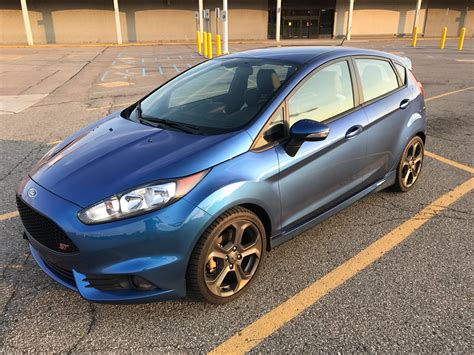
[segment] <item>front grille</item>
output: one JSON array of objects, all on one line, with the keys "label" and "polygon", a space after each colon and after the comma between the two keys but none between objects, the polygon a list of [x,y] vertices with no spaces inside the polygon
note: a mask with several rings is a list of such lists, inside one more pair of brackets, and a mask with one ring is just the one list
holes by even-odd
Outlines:
[{"label": "front grille", "polygon": [[48,262],[47,261],[43,259],[43,261],[50,270],[63,279],[70,282],[75,282],[72,270],[66,269],[55,264]]},{"label": "front grille", "polygon": [[16,199],[18,210],[22,221],[25,228],[28,232],[37,242],[54,251],[64,253],[71,253],[79,251],[76,246],[67,236],[63,230],[52,221],[29,206],[17,195]]}]

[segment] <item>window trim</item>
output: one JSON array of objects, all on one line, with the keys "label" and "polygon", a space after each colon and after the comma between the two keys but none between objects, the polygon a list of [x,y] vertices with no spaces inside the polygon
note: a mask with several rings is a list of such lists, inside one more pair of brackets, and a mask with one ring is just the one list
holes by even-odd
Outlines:
[{"label": "window trim", "polygon": [[[283,141],[287,139],[289,135],[288,123],[286,117],[287,107],[284,100],[272,113],[269,118],[264,125],[257,135],[252,144],[249,151],[258,152],[262,152],[274,147],[279,144]],[[283,110],[283,121],[285,133],[283,137],[277,140],[268,143],[260,147],[256,147],[257,142],[261,139],[266,131],[269,127],[273,119],[279,110]]]},{"label": "window trim", "polygon": [[[397,71],[393,64],[392,60],[389,58],[380,56],[372,55],[353,55],[352,58],[354,66],[354,71],[358,81],[358,85],[360,102],[360,107],[365,107],[373,103],[383,99],[403,89],[407,86],[406,84],[402,86],[400,85],[401,81]],[[359,59],[364,59],[379,60],[383,61],[388,62],[395,75],[397,79],[398,87],[388,92],[374,98],[368,101],[364,101],[364,95],[362,86],[362,82],[358,70],[356,60]]]},{"label": "window trim", "polygon": [[328,61],[322,64],[313,70],[304,77],[291,91],[284,99],[286,108],[285,112],[286,124],[289,130],[290,127],[289,112],[289,107],[288,103],[290,99],[294,96],[299,89],[304,83],[323,69],[331,65],[336,64],[340,62],[346,61],[347,63],[350,77],[353,97],[353,107],[348,110],[342,112],[328,118],[320,122],[326,124],[332,122],[339,119],[346,115],[355,111],[360,108],[360,100],[359,91],[355,83],[356,78],[354,75],[354,68],[351,61],[351,56],[343,56]]},{"label": "window trim", "polygon": [[[345,56],[332,59],[320,65],[312,70],[301,79],[282,100],[282,101],[272,113],[269,118],[265,123],[263,127],[259,132],[253,142],[250,148],[250,151],[261,152],[274,147],[288,139],[289,135],[290,125],[288,111],[289,113],[288,102],[289,100],[303,84],[319,71],[330,65],[343,61],[347,62],[350,75],[354,106],[350,109],[331,117],[321,122],[325,124],[335,121],[362,108],[360,97],[360,90],[358,86],[358,79],[356,75],[356,69],[352,60],[352,56],[350,55]],[[269,126],[269,124],[277,111],[283,108],[283,112],[285,127],[285,136],[281,139],[259,148],[255,148],[256,143],[261,137]]]},{"label": "window trim", "polygon": [[[408,68],[406,68],[406,66],[401,63],[397,61],[391,60],[393,66],[397,75],[399,82],[399,87],[407,87],[408,85],[408,74],[407,72]],[[403,81],[395,65],[398,65],[404,68],[405,72],[405,81]]]}]

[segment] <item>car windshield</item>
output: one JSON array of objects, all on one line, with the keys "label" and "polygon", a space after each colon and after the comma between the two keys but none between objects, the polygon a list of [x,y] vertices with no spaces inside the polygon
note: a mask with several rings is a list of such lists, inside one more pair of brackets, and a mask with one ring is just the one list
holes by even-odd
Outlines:
[{"label": "car windshield", "polygon": [[244,126],[252,120],[263,106],[270,100],[279,88],[297,69],[296,64],[265,59],[241,58],[226,59],[222,58],[206,62],[191,69],[164,85],[143,100],[130,118],[137,120],[141,118],[150,123],[154,120],[174,129],[186,127],[192,127],[197,134],[218,134],[232,131]]}]

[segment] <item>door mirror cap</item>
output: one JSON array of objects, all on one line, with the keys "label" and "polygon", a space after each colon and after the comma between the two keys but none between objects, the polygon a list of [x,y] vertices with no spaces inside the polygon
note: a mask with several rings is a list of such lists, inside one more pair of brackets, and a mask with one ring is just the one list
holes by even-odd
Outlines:
[{"label": "door mirror cap", "polygon": [[300,148],[304,141],[321,141],[327,138],[328,134],[329,136],[330,129],[327,125],[313,120],[307,119],[303,119],[295,123],[290,129],[290,139],[285,149],[288,155],[295,156],[297,152]]},{"label": "door mirror cap", "polygon": [[320,141],[326,139],[330,132],[330,128],[326,125],[322,123],[312,120],[308,119],[300,120],[293,125],[290,130],[290,137],[298,139],[304,141]]}]

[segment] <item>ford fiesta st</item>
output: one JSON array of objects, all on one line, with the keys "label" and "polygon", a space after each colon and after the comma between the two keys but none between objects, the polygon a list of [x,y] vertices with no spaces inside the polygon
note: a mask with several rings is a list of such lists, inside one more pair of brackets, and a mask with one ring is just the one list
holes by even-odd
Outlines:
[{"label": "ford fiesta st", "polygon": [[17,204],[32,254],[43,271],[59,283],[77,292],[87,300],[98,302],[142,302],[187,296],[215,303],[225,303],[241,295],[255,278],[267,252],[368,194],[389,187],[399,191],[409,191],[419,178],[423,162],[426,123],[423,87],[413,75],[410,60],[383,52],[341,47],[285,47],[245,51],[206,61],[173,78],[130,107],[112,114],[72,135],[45,155],[18,186]]}]

